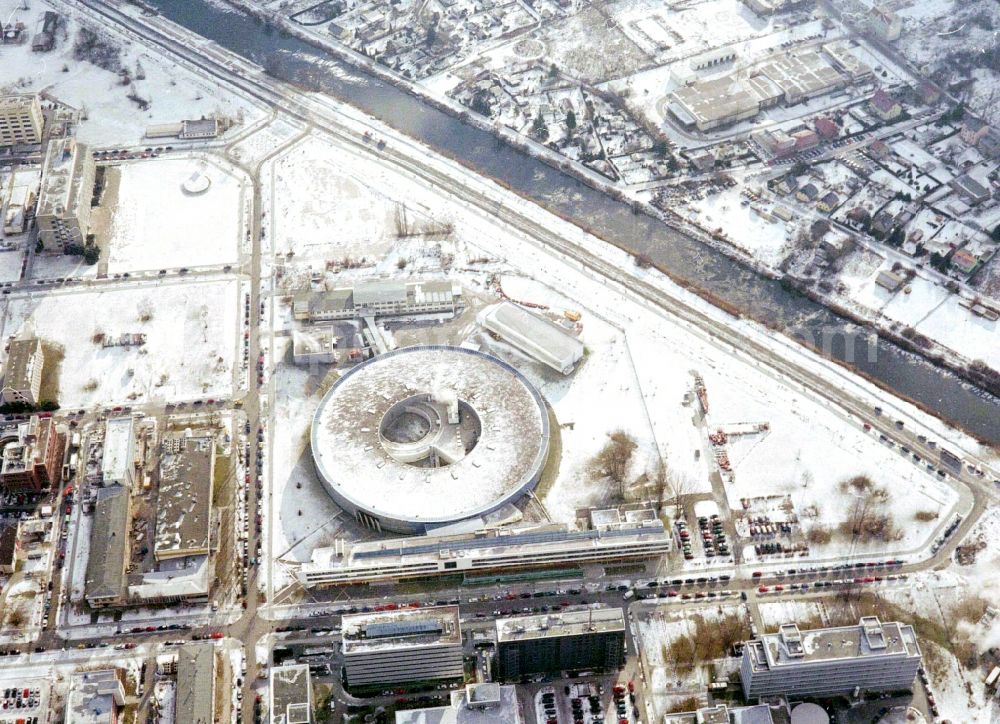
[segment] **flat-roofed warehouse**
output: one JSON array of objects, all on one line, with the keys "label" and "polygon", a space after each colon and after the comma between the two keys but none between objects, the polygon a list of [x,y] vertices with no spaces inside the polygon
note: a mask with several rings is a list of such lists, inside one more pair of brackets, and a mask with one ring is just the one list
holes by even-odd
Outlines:
[{"label": "flat-roofed warehouse", "polygon": [[625,666],[625,623],[623,610],[619,608],[588,608],[582,610],[496,619],[497,646],[496,665],[499,678],[508,682],[527,676],[542,673],[555,674],[565,671],[599,670],[613,671]]},{"label": "flat-roofed warehouse", "polygon": [[493,356],[459,347],[417,345],[388,352],[354,367],[336,381],[316,409],[311,431],[312,456],[320,479],[335,502],[365,527],[407,533],[424,533],[443,526],[463,524],[483,528],[483,517],[514,503],[536,484],[547,459],[549,441],[548,414],[540,394],[518,370]]},{"label": "flat-roofed warehouse", "polygon": [[215,464],[215,445],[212,436],[171,437],[163,441],[157,504],[154,554],[157,560],[208,554],[211,543],[213,480]]},{"label": "flat-roofed warehouse", "polygon": [[766,76],[783,91],[785,104],[795,104],[833,91],[846,85],[847,77],[839,72],[824,55],[815,50],[805,50],[777,56],[756,67],[755,72]]},{"label": "flat-roofed warehouse", "polygon": [[406,609],[344,616],[342,620],[342,638],[343,656],[348,686],[353,688],[397,683],[462,678],[464,673],[460,621],[458,605],[414,609]]},{"label": "flat-roofed warehouse", "polygon": [[913,627],[899,623],[882,623],[876,616],[862,617],[858,625],[818,629],[801,632],[795,624],[783,624],[777,633],[764,635],[745,644],[740,672],[745,695],[748,699],[775,695],[796,696],[826,696],[849,693],[858,688],[864,691],[892,691],[910,688],[921,662],[921,654]]},{"label": "flat-roofed warehouse", "polygon": [[129,487],[134,479],[135,439],[135,427],[133,418],[128,416],[110,418],[106,421],[103,445],[102,465],[101,470],[104,484],[118,483]]},{"label": "flat-roofed warehouse", "polygon": [[584,346],[582,342],[554,323],[511,302],[505,301],[481,310],[477,318],[480,325],[497,335],[524,353],[563,374],[569,374],[583,356]]},{"label": "flat-roofed warehouse", "polygon": [[721,77],[697,82],[690,86],[680,88],[671,93],[673,100],[667,107],[679,121],[686,126],[695,126],[698,130],[703,132],[753,117],[759,112],[760,104],[759,97],[732,75],[726,75]]}]

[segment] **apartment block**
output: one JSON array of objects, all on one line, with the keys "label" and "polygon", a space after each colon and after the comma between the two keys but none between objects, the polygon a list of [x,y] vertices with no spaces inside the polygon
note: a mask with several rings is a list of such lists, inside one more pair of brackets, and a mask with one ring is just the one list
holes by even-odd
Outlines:
[{"label": "apartment block", "polygon": [[44,363],[44,354],[41,342],[38,338],[16,339],[10,343],[3,371],[3,384],[0,390],[0,402],[6,404],[25,403],[29,405],[38,405],[42,381],[42,374]]},{"label": "apartment block", "polygon": [[0,97],[0,148],[7,148],[18,145],[26,145],[39,144],[42,139],[44,120],[38,95],[9,95]]},{"label": "apartment block", "polygon": [[49,141],[43,165],[42,180],[36,216],[39,237],[45,249],[51,251],[61,251],[69,244],[84,245],[88,231],[95,178],[95,165],[88,147],[71,137]]}]

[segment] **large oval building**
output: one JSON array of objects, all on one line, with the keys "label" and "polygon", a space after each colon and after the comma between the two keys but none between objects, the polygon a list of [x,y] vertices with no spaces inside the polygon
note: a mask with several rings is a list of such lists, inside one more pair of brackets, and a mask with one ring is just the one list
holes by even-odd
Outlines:
[{"label": "large oval building", "polygon": [[319,477],[335,502],[368,528],[405,533],[423,533],[442,526],[480,518],[521,497],[536,485],[548,455],[549,425],[548,414],[540,394],[518,370],[492,356],[464,348],[444,346],[421,346],[400,349],[374,358],[355,367],[342,376],[325,395],[316,411],[311,430],[312,454]]}]

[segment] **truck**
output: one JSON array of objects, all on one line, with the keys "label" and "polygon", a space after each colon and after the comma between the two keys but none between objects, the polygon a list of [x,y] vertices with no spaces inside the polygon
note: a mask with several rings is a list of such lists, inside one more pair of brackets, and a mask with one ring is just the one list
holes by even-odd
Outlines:
[{"label": "truck", "polygon": [[950,467],[960,472],[962,468],[962,460],[956,455],[950,451],[944,448],[940,448],[940,459],[941,463]]}]

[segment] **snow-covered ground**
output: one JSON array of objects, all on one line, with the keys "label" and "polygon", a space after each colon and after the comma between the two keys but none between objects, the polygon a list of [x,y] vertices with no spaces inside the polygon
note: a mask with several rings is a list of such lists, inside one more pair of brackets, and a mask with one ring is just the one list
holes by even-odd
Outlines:
[{"label": "snow-covered ground", "polygon": [[[373,184],[364,182],[340,149],[314,137],[300,142],[267,166],[273,185],[274,200],[272,207],[273,231],[272,244],[279,255],[293,250],[297,259],[338,261],[348,257],[379,257],[388,251],[395,233],[394,219],[397,204]],[[398,198],[401,203],[406,204],[405,198]]]},{"label": "snow-covered ground", "polygon": [[[75,61],[73,53],[81,24],[75,16],[66,17],[62,3],[51,5],[43,1],[24,3],[19,0],[0,0],[0,17],[5,22],[24,22],[28,40],[21,45],[7,44],[0,46],[0,91],[21,93],[45,91],[63,102],[86,113],[87,118],[79,125],[78,136],[81,141],[98,145],[129,145],[143,143],[146,126],[208,116],[225,116],[238,123],[247,123],[264,114],[262,109],[176,64],[163,62],[162,56],[150,52],[117,32],[112,26],[102,25],[98,33],[120,48],[119,66],[130,71],[133,83],[123,85],[118,74],[87,62]],[[66,18],[65,28],[57,32],[55,48],[47,53],[32,52],[31,39],[40,23],[40,18],[46,10],[56,10]],[[134,90],[135,95],[150,104],[144,111],[127,97]]]},{"label": "snow-covered ground", "polygon": [[[309,444],[309,430],[315,410],[322,395],[319,376],[310,376],[309,368],[291,365],[291,338],[276,339],[275,358],[283,362],[274,375],[275,395],[275,418],[282,423],[274,426],[270,463],[273,504],[267,520],[274,560],[273,581],[276,590],[290,581],[283,563],[308,561],[315,547],[330,545],[338,534],[343,535],[343,514],[326,493],[315,474]],[[335,378],[336,372],[329,372]]]},{"label": "snow-covered ground", "polygon": [[[241,237],[243,202],[247,187],[239,178],[212,162],[193,158],[180,159],[170,158],[129,163],[109,168],[109,173],[119,173],[117,202],[112,212],[109,234],[109,271],[114,273],[169,268],[220,265],[235,262]],[[200,193],[188,192],[184,187],[200,188],[205,181],[208,189]]]},{"label": "snow-covered ground", "polygon": [[[703,662],[688,672],[678,670],[670,656],[668,648],[673,641],[682,636],[693,637],[697,630],[696,619],[702,619],[708,626],[723,618],[734,616],[746,620],[746,608],[740,605],[689,605],[682,608],[661,606],[637,618],[635,626],[638,641],[645,662],[646,690],[655,711],[661,715],[677,702],[692,696],[700,697],[712,680],[725,680],[728,667],[736,666],[737,659],[719,659],[714,662]],[[714,676],[710,671],[715,668]]]},{"label": "snow-covered ground", "polygon": [[[233,370],[237,337],[237,282],[216,279],[193,279],[185,281],[139,282],[98,291],[82,288],[4,301],[3,336],[17,335],[29,327],[46,342],[61,346],[64,357],[60,366],[59,401],[63,407],[86,407],[126,403],[130,401],[178,400],[231,395],[233,388]],[[103,347],[97,334],[115,340],[123,333],[145,333],[147,342],[141,347]]]}]

